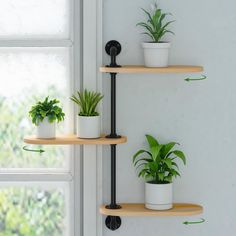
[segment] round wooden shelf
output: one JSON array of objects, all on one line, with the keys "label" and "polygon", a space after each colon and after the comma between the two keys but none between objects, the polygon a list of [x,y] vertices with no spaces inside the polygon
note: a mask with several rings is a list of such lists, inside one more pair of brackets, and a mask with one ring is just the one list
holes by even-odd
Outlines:
[{"label": "round wooden shelf", "polygon": [[100,67],[100,72],[107,73],[187,73],[202,72],[204,67],[200,66],[180,65],[174,65],[166,67],[159,68],[153,67],[151,68],[140,65],[124,65],[126,66],[119,67],[113,68],[115,67],[104,67],[106,66]]},{"label": "round wooden shelf", "polygon": [[150,210],[145,208],[144,204],[131,204],[123,203],[125,204],[120,204],[122,208],[120,209],[107,209],[103,204],[100,208],[100,213],[104,215],[119,216],[188,216],[201,214],[203,211],[203,207],[199,205],[186,203],[174,203],[174,204],[173,208],[169,210],[161,211]]},{"label": "round wooden shelf", "polygon": [[24,138],[24,142],[28,144],[43,145],[74,145],[72,144],[79,145],[84,145],[82,144],[89,145],[104,145],[117,144],[121,144],[127,142],[127,137],[123,136],[120,137],[122,138],[114,139],[110,138],[106,138],[104,134],[101,138],[93,139],[87,139],[77,138],[77,136],[75,135],[60,135],[53,139],[39,139],[35,137],[37,136],[27,136]]}]

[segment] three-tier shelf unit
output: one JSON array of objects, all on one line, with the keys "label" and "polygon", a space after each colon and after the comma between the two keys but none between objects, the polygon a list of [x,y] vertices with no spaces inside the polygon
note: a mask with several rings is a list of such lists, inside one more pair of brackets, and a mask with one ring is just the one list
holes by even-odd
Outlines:
[{"label": "three-tier shelf unit", "polygon": [[107,43],[105,49],[106,53],[111,56],[111,61],[110,65],[100,67],[100,72],[105,73],[109,73],[111,78],[111,133],[108,135],[102,135],[102,137],[97,139],[82,139],[75,136],[77,135],[66,135],[58,136],[54,139],[39,139],[34,136],[28,136],[24,138],[24,142],[28,144],[43,145],[85,145],[111,145],[111,195],[110,204],[100,206],[100,213],[107,216],[105,222],[106,225],[109,229],[114,230],[118,229],[121,225],[121,217],[134,216],[190,216],[200,214],[203,212],[203,207],[197,204],[183,203],[174,203],[172,209],[163,211],[150,210],[145,208],[144,204],[138,203],[125,203],[117,204],[116,197],[116,148],[117,144],[127,143],[127,139],[125,136],[121,136],[116,133],[116,75],[119,73],[195,73],[203,71],[203,67],[199,66],[186,66],[180,65],[174,66],[170,66],[163,68],[150,68],[143,66],[123,66],[117,65],[116,60],[117,55],[121,53],[121,46],[119,42],[112,40]]}]

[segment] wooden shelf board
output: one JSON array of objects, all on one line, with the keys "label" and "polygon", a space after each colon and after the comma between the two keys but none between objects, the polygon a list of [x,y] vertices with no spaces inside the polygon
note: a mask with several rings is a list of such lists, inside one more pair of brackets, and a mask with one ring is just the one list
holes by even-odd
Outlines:
[{"label": "wooden shelf board", "polygon": [[119,204],[123,207],[120,209],[111,210],[113,209],[107,209],[103,204],[100,208],[100,213],[104,215],[119,216],[188,216],[200,214],[203,212],[203,207],[199,205],[194,204],[182,203],[174,203],[174,204],[173,208],[169,210],[161,211],[150,210],[145,208],[144,204],[133,204],[135,203],[129,204],[125,203],[123,204]]},{"label": "wooden shelf board", "polygon": [[24,142],[28,144],[43,145],[67,145],[74,144],[81,145],[85,144],[88,145],[104,145],[117,144],[121,144],[127,142],[127,137],[123,136],[120,138],[119,139],[105,138],[105,135],[102,135],[102,137],[97,139],[87,139],[77,138],[77,136],[75,135],[61,135],[59,136],[58,136],[54,139],[39,139],[35,137],[37,136],[27,136],[24,138]]},{"label": "wooden shelf board", "polygon": [[100,67],[100,72],[107,73],[186,73],[197,72],[201,72],[203,71],[203,67],[201,66],[194,66],[186,65],[188,66],[182,65],[172,65],[167,67],[157,68],[153,67],[151,68],[140,65],[126,65],[124,66],[115,68],[109,67],[104,67],[106,66]]}]

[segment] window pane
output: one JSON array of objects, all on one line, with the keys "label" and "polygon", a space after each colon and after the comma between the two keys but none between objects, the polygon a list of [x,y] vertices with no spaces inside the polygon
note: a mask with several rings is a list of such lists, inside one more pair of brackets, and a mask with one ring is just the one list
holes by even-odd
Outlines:
[{"label": "window pane", "polygon": [[[0,236],[45,236],[43,235],[58,236],[67,235],[68,219],[69,214],[66,212],[69,208],[65,205],[68,203],[68,190],[66,190],[66,184],[65,187],[49,187],[45,188],[41,187],[32,187],[28,186],[24,187],[4,187],[0,188]],[[50,182],[46,184],[50,186]]]},{"label": "window pane", "polygon": [[[28,112],[31,106],[38,100],[43,98],[48,95],[52,98],[56,98],[60,100],[66,115],[65,121],[58,125],[59,132],[68,133],[69,127],[69,104],[71,104],[69,99],[70,93],[69,84],[70,86],[69,63],[69,50],[66,48],[1,48],[0,53],[0,141],[1,150],[0,155],[0,168],[66,168],[68,157],[68,149],[59,147],[42,147],[46,151],[43,156],[36,153],[23,151],[22,148],[25,144],[23,142],[23,137],[28,134],[33,134],[36,128],[32,124],[28,116]],[[35,146],[31,146],[32,149],[41,147]]]},{"label": "window pane", "polygon": [[45,38],[52,38],[56,37],[63,38],[69,38],[69,4],[70,0],[5,0],[0,2],[0,38],[10,37],[17,38],[25,38],[29,37],[32,38],[36,37]]}]

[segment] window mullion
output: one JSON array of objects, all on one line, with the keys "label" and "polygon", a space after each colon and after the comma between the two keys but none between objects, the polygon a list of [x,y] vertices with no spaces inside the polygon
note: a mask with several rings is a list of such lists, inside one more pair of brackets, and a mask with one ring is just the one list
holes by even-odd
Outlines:
[{"label": "window mullion", "polygon": [[33,173],[1,173],[0,176],[0,182],[68,182],[73,181],[73,177],[72,174],[68,173],[63,174],[55,173],[49,174],[43,173],[45,174]]},{"label": "window mullion", "polygon": [[73,41],[70,39],[57,39],[53,40],[45,39],[23,39],[25,40],[17,39],[6,39],[2,40],[1,38],[0,43],[0,47],[72,47],[73,45]]}]

